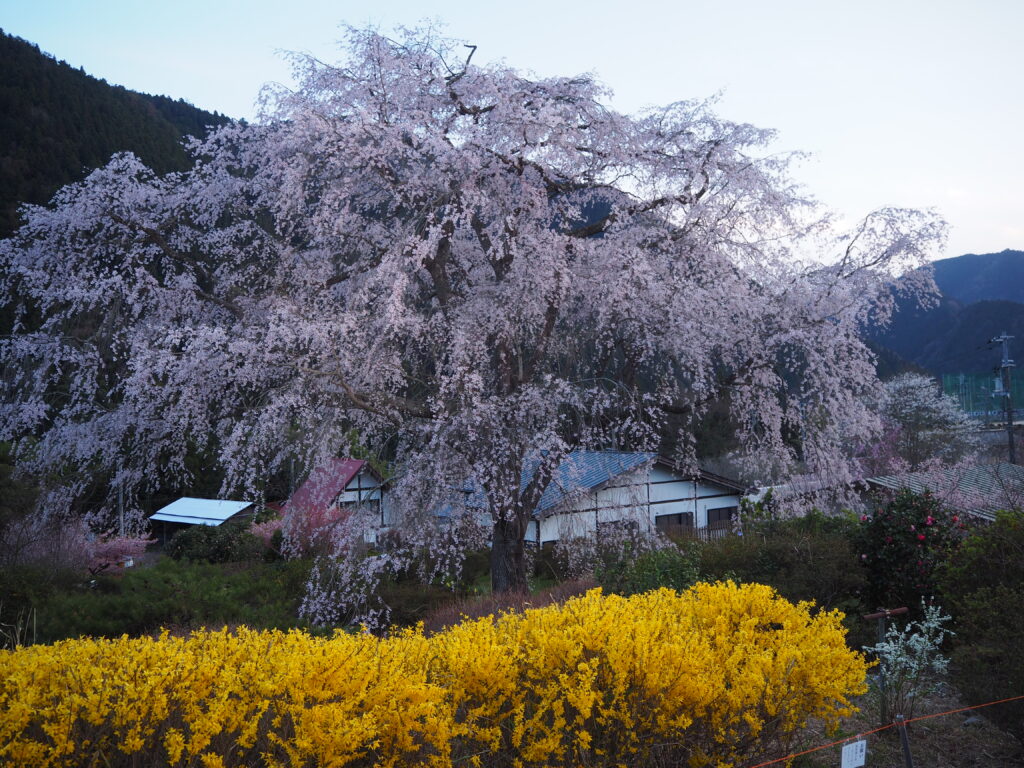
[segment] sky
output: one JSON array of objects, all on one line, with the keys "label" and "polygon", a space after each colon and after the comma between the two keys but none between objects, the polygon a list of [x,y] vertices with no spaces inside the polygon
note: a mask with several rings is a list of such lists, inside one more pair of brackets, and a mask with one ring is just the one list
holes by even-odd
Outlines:
[{"label": "sky", "polygon": [[285,51],[305,52],[329,62],[337,59],[343,24],[387,30],[428,20],[442,23],[448,35],[478,45],[475,62],[497,61],[543,77],[593,72],[614,91],[612,106],[627,113],[684,99],[718,97],[716,110],[725,118],[779,131],[773,150],[809,153],[793,171],[794,179],[850,225],[877,207],[935,208],[951,225],[946,256],[1024,248],[1024,3],[1019,0],[734,0],[723,4],[699,0],[607,2],[600,0],[518,0],[502,3],[462,0],[380,0],[279,0],[142,2],[138,0],[0,0],[0,27],[91,74],[132,89],[184,99],[202,108],[253,120],[255,103],[263,83],[291,83]]}]

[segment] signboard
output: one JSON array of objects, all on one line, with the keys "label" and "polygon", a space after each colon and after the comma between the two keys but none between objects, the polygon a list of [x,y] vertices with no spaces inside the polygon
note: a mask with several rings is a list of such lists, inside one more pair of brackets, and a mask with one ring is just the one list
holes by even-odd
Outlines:
[{"label": "signboard", "polygon": [[866,757],[866,740],[861,740],[844,745],[842,749],[842,755],[841,768],[859,768],[865,765]]}]

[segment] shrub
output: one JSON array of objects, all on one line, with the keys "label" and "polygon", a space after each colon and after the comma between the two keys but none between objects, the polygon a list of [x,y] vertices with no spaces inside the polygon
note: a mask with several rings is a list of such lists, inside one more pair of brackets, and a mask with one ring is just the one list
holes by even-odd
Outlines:
[{"label": "shrub", "polygon": [[301,632],[201,632],[188,637],[71,641],[1,653],[0,698],[7,708],[0,726],[0,761],[44,767],[95,764],[112,766],[151,765],[513,766],[646,765],[657,762],[706,766],[747,761],[756,756],[785,754],[790,740],[811,716],[831,726],[853,710],[849,697],[864,692],[865,659],[846,648],[838,614],[818,613],[782,600],[768,586],[703,583],[681,595],[667,590],[625,598],[592,592],[561,605],[468,622],[429,638],[413,629],[382,639],[362,634],[316,638]]},{"label": "shrub", "polygon": [[744,525],[744,536],[730,536],[708,542],[700,548],[700,574],[709,579],[735,578],[743,582],[769,584],[789,600],[810,600],[823,607],[836,608],[851,613],[859,612],[866,581],[864,572],[849,566],[855,557],[851,534],[855,526],[848,518],[828,518],[818,513],[804,517],[772,521],[766,525]]},{"label": "shrub", "polygon": [[[974,529],[950,559],[942,574],[941,585],[944,599],[952,612],[957,633],[951,668],[955,683],[971,703],[980,703],[1021,694],[1024,689],[1024,657],[1020,652],[1020,638],[1024,636],[1024,614],[1020,611],[1024,602],[1024,515],[1017,513],[998,513],[994,523]],[[991,717],[1019,737],[1024,739],[1024,704],[1015,702],[990,708]]]},{"label": "shrub", "polygon": [[901,629],[891,625],[888,629],[885,640],[864,650],[875,655],[879,662],[878,673],[881,683],[878,693],[883,702],[883,712],[893,715],[900,714],[907,719],[913,718],[917,701],[935,690],[937,684],[946,671],[949,660],[939,652],[946,636],[954,634],[943,626],[952,618],[945,616],[937,605],[922,604],[921,611],[923,618],[919,621],[911,621]]},{"label": "shrub", "polygon": [[29,564],[0,568],[0,601],[0,621],[5,621],[17,614],[27,612],[42,603],[55,593],[72,588],[81,581],[81,575],[78,571],[65,570],[38,564]]},{"label": "shrub", "polygon": [[188,628],[242,624],[265,628],[286,628],[298,625],[297,613],[309,567],[309,561],[294,561],[269,564],[257,563],[229,566],[163,558],[154,567],[128,570],[120,577],[101,577],[95,580],[95,588],[77,587],[54,592],[35,603],[39,640],[48,642],[83,635],[113,637],[157,632],[163,627]]},{"label": "shrub", "polygon": [[872,514],[861,516],[861,527],[857,540],[860,563],[867,568],[868,598],[872,606],[890,608],[906,606],[913,610],[924,600],[930,600],[937,592],[938,571],[962,539],[965,526],[958,516],[948,511],[931,493],[916,494],[906,489],[900,491]]},{"label": "shrub", "polygon": [[949,600],[957,601],[962,595],[967,595],[980,589],[1001,586],[1024,586],[1024,512],[999,512],[991,525],[977,525],[964,539],[961,545],[949,558],[940,576],[943,592]]},{"label": "shrub", "polygon": [[181,530],[174,534],[167,546],[167,553],[175,559],[184,559],[198,562],[219,563],[259,560],[263,558],[266,547],[265,543],[258,537],[249,532],[244,524],[236,523],[229,523],[219,526],[195,525]]},{"label": "shrub", "polygon": [[699,580],[698,544],[690,543],[678,546],[672,545],[646,551],[632,558],[626,553],[622,556],[607,560],[599,565],[594,574],[597,582],[606,592],[628,596],[664,587],[680,591],[687,589]]}]

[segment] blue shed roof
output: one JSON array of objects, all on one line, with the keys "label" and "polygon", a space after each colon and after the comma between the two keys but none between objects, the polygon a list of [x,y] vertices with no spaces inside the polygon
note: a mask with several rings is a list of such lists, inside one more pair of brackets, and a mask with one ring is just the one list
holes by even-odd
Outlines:
[{"label": "blue shed roof", "polygon": [[159,510],[150,517],[150,520],[197,525],[218,526],[232,517],[253,507],[253,502],[213,499],[204,499],[189,497],[182,497]]}]

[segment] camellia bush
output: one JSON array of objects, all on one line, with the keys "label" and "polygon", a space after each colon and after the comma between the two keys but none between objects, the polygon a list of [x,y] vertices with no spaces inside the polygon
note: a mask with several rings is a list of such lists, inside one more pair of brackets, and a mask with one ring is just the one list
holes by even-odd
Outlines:
[{"label": "camellia bush", "polygon": [[951,512],[931,493],[916,494],[908,490],[902,490],[873,512],[862,516],[861,527],[857,540],[860,561],[868,570],[868,600],[876,606],[891,608],[905,606],[915,609],[923,600],[928,601],[937,593],[937,573],[964,536],[965,525],[958,515]]},{"label": "camellia bush", "polygon": [[757,757],[783,755],[808,718],[822,718],[830,727],[853,710],[849,697],[865,692],[865,657],[847,648],[838,612],[812,612],[810,603],[791,604],[763,585],[699,584],[681,594],[665,589],[625,598],[594,591],[560,605],[471,621],[427,638],[421,630],[405,630],[387,638],[339,633],[327,639],[300,632],[206,631],[183,637],[67,641],[48,646],[30,646],[0,654],[0,702],[0,762],[19,765],[388,766],[434,765],[539,766],[647,765],[656,762],[695,766],[735,764]]}]

